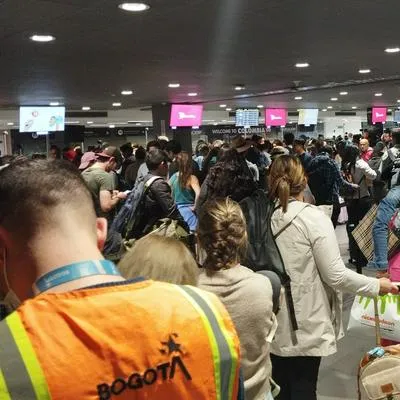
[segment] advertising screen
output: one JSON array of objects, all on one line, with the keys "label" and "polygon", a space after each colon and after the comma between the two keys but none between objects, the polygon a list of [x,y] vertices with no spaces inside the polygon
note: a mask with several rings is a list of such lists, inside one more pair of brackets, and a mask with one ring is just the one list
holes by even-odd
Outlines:
[{"label": "advertising screen", "polygon": [[19,127],[20,132],[47,132],[64,131],[65,127],[65,107],[20,107]]},{"label": "advertising screen", "polygon": [[171,110],[170,127],[189,127],[198,126],[202,125],[203,105],[188,105],[176,104],[171,106]]},{"label": "advertising screen", "polygon": [[376,107],[372,108],[372,122],[373,124],[378,123],[384,123],[386,122],[387,114],[387,108],[385,107]]},{"label": "advertising screen", "polygon": [[393,118],[394,122],[395,122],[399,123],[400,121],[400,111],[394,111],[394,116]]},{"label": "advertising screen", "polygon": [[312,125],[316,125],[318,121],[318,109],[300,109],[299,112],[299,117],[298,124],[308,126]]},{"label": "advertising screen", "polygon": [[265,125],[268,126],[285,126],[287,122],[287,114],[286,109],[266,109],[265,112]]},{"label": "advertising screen", "polygon": [[236,126],[239,127],[247,127],[258,126],[259,124],[259,110],[257,109],[237,109],[236,112]]}]

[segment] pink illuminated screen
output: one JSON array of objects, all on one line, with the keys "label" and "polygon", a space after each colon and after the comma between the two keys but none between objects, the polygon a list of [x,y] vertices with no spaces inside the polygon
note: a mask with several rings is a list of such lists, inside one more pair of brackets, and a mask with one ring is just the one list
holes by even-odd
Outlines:
[{"label": "pink illuminated screen", "polygon": [[372,122],[373,124],[378,123],[382,123],[386,122],[387,114],[387,108],[385,107],[376,107],[372,109]]},{"label": "pink illuminated screen", "polygon": [[187,127],[200,126],[202,123],[203,105],[184,105],[178,104],[176,105],[172,105],[171,111],[170,126],[175,127]]},{"label": "pink illuminated screen", "polygon": [[268,126],[285,126],[287,122],[287,113],[286,109],[266,109],[265,112],[265,125]]}]

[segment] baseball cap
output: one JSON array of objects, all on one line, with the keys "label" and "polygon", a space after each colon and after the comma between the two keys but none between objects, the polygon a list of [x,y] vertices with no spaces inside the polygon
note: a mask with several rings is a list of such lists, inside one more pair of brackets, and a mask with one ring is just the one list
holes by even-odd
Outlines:
[{"label": "baseball cap", "polygon": [[79,168],[80,170],[84,170],[85,169],[89,166],[91,162],[96,161],[97,157],[97,155],[93,152],[87,152],[83,154]]},{"label": "baseball cap", "polygon": [[110,147],[106,147],[101,153],[97,153],[97,157],[100,158],[115,158],[116,161],[119,165],[122,161],[122,155],[118,148],[114,146],[108,146]]},{"label": "baseball cap", "polygon": [[238,153],[242,153],[248,150],[251,146],[251,144],[247,142],[243,136],[242,136],[239,135],[232,139],[232,146]]}]

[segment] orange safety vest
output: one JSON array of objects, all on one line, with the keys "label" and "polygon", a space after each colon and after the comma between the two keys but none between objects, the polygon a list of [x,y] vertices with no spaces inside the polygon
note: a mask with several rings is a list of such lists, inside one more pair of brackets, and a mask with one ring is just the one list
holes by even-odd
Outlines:
[{"label": "orange safety vest", "polygon": [[0,400],[60,399],[64,400],[151,399],[169,400],[182,399],[203,399],[236,400],[238,392],[239,360],[239,341],[233,324],[226,310],[214,295],[190,286],[181,286],[147,280],[129,284],[87,289],[64,293],[44,294],[26,302],[15,312],[0,323]]}]

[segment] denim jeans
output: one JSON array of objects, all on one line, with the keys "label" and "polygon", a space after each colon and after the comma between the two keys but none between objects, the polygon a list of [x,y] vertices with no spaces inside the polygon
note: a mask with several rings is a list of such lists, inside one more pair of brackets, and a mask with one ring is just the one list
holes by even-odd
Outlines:
[{"label": "denim jeans", "polygon": [[374,256],[373,260],[367,266],[380,270],[384,270],[388,268],[388,225],[392,217],[396,210],[400,205],[400,186],[395,186],[389,191],[387,195],[380,203],[378,207],[377,214],[373,227]]}]

